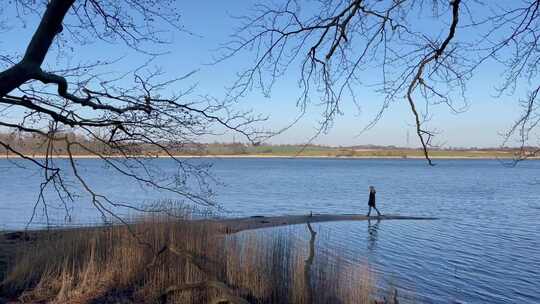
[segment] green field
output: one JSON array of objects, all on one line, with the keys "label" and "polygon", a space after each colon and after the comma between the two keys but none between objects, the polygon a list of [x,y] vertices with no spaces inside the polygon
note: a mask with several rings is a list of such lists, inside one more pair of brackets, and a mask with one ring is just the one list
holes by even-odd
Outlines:
[{"label": "green field", "polygon": [[[387,148],[350,148],[319,146],[313,145],[309,146],[291,145],[276,145],[252,146],[237,144],[224,144],[222,145],[210,144],[196,154],[201,155],[246,156],[287,156],[291,157],[295,156],[314,157],[371,157],[416,158],[424,156],[423,151],[419,149]],[[455,150],[450,150],[436,149],[429,152],[430,156],[436,158],[513,158],[517,151],[515,150],[498,150],[494,149],[476,150],[471,149]]]}]

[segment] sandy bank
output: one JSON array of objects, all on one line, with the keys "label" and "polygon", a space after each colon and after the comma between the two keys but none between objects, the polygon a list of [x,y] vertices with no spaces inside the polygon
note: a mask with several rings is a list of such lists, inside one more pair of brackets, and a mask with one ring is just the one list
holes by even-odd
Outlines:
[{"label": "sandy bank", "polygon": [[384,220],[433,220],[438,219],[433,217],[404,216],[400,215],[387,215],[366,217],[366,215],[354,214],[314,214],[312,215],[299,215],[267,216],[254,216],[242,218],[221,219],[211,220],[202,220],[220,226],[220,230],[227,234],[240,232],[241,231],[282,226],[312,223],[325,222],[348,221]]}]

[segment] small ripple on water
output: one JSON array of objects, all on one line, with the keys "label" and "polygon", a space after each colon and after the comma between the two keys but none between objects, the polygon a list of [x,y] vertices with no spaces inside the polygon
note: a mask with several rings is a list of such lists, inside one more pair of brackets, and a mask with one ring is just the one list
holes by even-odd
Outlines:
[{"label": "small ripple on water", "polygon": [[[454,301],[465,303],[540,303],[540,226],[537,221],[540,216],[540,186],[526,183],[536,177],[540,168],[540,162],[528,162],[512,169],[503,168],[497,161],[459,160],[438,161],[436,168],[428,168],[423,161],[405,160],[244,159],[224,159],[215,161],[213,174],[226,185],[216,187],[217,199],[233,215],[247,216],[251,215],[304,214],[309,211],[332,213],[366,213],[365,188],[372,183],[378,188],[378,201],[383,212],[440,217],[438,221],[383,221],[379,223],[332,223],[317,225],[317,229],[323,231],[319,245],[353,263],[369,262],[385,285],[391,280],[400,288],[413,294],[419,303],[450,303]],[[0,177],[4,182],[0,188],[0,229],[23,228],[35,200],[35,192],[27,187],[34,182],[39,185],[39,175],[11,170],[0,170]],[[115,175],[103,180],[104,169],[96,166],[94,160],[80,160],[80,164],[87,167],[87,178],[99,191],[120,199],[154,200],[164,194],[142,192],[137,186],[126,191],[127,181]],[[98,216],[91,207],[76,208],[73,215],[76,222],[92,223]],[[157,161],[164,171],[175,170],[168,159]],[[0,167],[9,165],[0,160]],[[16,209],[12,207],[14,201],[18,202]],[[304,231],[297,237],[306,237]]]}]

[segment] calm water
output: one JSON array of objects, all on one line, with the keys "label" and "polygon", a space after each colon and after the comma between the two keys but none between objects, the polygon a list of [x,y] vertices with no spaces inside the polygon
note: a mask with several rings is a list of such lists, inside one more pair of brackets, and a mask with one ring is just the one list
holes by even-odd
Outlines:
[{"label": "calm water", "polygon": [[[305,214],[309,212],[346,213],[363,213],[367,211],[367,186],[371,184],[377,186],[379,207],[382,212],[439,217],[437,221],[416,221],[348,222],[319,224],[314,227],[324,236],[317,244],[338,252],[350,261],[367,262],[385,281],[414,296],[418,303],[540,303],[540,161],[530,161],[509,169],[496,160],[437,160],[437,167],[429,167],[421,160],[277,159],[221,159],[208,160],[214,164],[212,171],[222,184],[214,186],[217,201],[227,210],[227,216],[291,214]],[[14,229],[24,227],[32,212],[39,183],[39,175],[36,171],[19,169],[11,162],[0,160],[0,229]],[[149,202],[158,198],[173,198],[170,194],[149,192],[102,167],[95,160],[79,160],[88,179],[96,189],[116,199],[138,203]],[[84,195],[79,198],[72,213],[72,220],[75,224],[96,222],[99,218]],[[48,209],[51,223],[62,224],[65,212],[62,207]],[[172,161],[157,160],[165,171],[172,170]],[[34,226],[44,221],[42,211],[39,207]]]}]

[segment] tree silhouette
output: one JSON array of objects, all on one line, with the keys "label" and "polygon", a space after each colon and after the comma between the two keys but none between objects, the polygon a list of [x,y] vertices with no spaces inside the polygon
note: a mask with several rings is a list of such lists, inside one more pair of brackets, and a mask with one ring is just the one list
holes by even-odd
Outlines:
[{"label": "tree silhouette", "polygon": [[[22,56],[5,52],[0,57],[0,127],[11,135],[0,137],[0,145],[8,155],[15,155],[40,168],[44,177],[36,204],[47,208],[44,191],[51,188],[65,206],[74,199],[75,186],[65,180],[67,176],[78,182],[78,187],[90,194],[92,202],[104,217],[115,216],[114,207],[136,208],[129,204],[115,201],[95,191],[82,172],[75,156],[79,154],[91,155],[117,172],[146,187],[170,192],[191,203],[206,205],[213,203],[209,198],[206,166],[189,162],[177,157],[176,153],[193,148],[201,136],[229,131],[241,134],[249,141],[256,141],[259,134],[251,125],[261,119],[244,112],[235,112],[228,103],[204,97],[192,98],[193,86],[179,92],[172,92],[173,85],[189,77],[193,72],[169,78],[159,67],[153,68],[149,63],[154,57],[162,55],[167,42],[166,34],[173,31],[185,32],[180,22],[180,15],[173,2],[164,0],[90,0],[86,1],[66,0],[36,1],[32,0],[8,1],[0,12],[0,17],[10,16],[0,23],[2,31],[20,29],[14,25],[38,16],[40,21]],[[47,59],[52,51],[61,59],[74,44],[90,48],[95,41],[113,45],[121,43],[129,49],[147,58],[132,70],[115,72],[110,67],[116,60],[105,55],[96,62],[74,64],[60,60]],[[178,168],[175,174],[166,176],[153,165],[151,159],[163,155],[173,159]],[[41,156],[29,155],[12,141],[20,137],[32,140],[43,147]],[[62,153],[68,160],[68,167],[53,157]]]},{"label": "tree silhouette", "polygon": [[285,75],[296,73],[301,91],[298,101],[301,111],[314,99],[319,98],[324,107],[323,119],[317,134],[326,131],[337,115],[341,113],[341,104],[350,99],[359,107],[366,102],[356,97],[363,91],[374,90],[384,101],[380,110],[364,129],[371,128],[393,102],[406,102],[413,117],[416,133],[428,163],[433,164],[428,150],[434,146],[433,138],[438,131],[429,129],[428,123],[431,117],[430,108],[434,105],[447,105],[452,112],[459,113],[468,109],[467,84],[480,67],[486,65],[497,65],[503,76],[495,95],[514,94],[517,85],[526,85],[530,92],[522,102],[523,114],[506,135],[503,146],[517,138],[522,148],[518,158],[527,152],[526,146],[539,121],[537,101],[538,84],[538,59],[539,1],[527,0],[498,2],[492,1],[438,0],[324,0],[308,2],[290,0],[277,2],[265,2],[256,6],[253,14],[238,18],[241,24],[223,49],[219,61],[246,52],[254,54],[254,62],[241,72],[230,93],[234,99],[257,87],[268,94],[277,80]]}]

